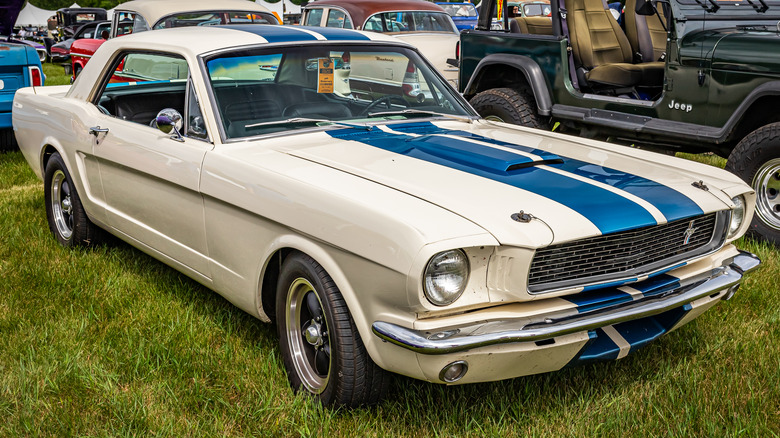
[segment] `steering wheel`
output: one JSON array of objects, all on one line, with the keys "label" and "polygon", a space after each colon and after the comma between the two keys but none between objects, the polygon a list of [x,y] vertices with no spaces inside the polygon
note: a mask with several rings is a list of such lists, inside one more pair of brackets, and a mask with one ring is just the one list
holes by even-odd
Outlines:
[{"label": "steering wheel", "polygon": [[391,108],[391,100],[395,99],[402,103],[405,108],[409,108],[410,106],[408,102],[399,95],[393,95],[390,94],[383,96],[372,102],[362,111],[360,115],[364,116],[368,115],[371,111],[380,105],[384,103],[389,111]]}]

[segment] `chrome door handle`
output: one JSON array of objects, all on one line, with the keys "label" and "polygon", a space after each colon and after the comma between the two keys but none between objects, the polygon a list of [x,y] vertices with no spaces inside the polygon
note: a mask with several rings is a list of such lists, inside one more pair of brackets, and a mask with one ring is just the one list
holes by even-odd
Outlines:
[{"label": "chrome door handle", "polygon": [[95,126],[97,127],[92,127],[89,129],[89,133],[97,137],[100,133],[108,133],[110,129],[106,128],[102,128],[99,126]]}]

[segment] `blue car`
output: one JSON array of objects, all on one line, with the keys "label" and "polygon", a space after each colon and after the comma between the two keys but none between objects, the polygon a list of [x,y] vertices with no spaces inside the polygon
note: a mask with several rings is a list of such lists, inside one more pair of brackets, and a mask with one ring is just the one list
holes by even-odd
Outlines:
[{"label": "blue car", "polygon": [[478,17],[478,11],[472,3],[464,2],[466,3],[450,3],[442,2],[437,4],[440,6],[451,16],[459,31],[476,28]]},{"label": "blue car", "polygon": [[9,0],[0,5],[0,45],[0,151],[15,149],[16,145],[12,127],[11,114],[14,95],[19,88],[31,86],[42,86],[44,82],[44,77],[40,60],[35,48],[22,42],[11,38],[14,23],[23,5],[24,0]]}]

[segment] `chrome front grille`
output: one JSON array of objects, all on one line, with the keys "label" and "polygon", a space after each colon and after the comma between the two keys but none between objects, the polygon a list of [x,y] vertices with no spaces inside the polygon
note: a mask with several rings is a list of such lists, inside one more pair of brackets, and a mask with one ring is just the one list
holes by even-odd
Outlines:
[{"label": "chrome front grille", "polygon": [[607,282],[644,275],[664,269],[720,247],[725,237],[725,228],[729,215],[729,211],[678,220],[673,222],[555,245],[537,250],[530,269],[528,287],[530,293],[538,293],[567,288]]}]

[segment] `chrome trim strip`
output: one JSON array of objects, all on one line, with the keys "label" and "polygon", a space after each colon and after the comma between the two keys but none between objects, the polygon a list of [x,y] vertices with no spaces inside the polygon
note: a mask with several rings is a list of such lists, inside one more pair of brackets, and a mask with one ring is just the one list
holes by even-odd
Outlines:
[{"label": "chrome trim strip", "polygon": [[[373,333],[383,340],[421,354],[442,354],[453,353],[486,346],[509,343],[538,341],[583,331],[595,329],[623,322],[656,315],[740,284],[744,274],[758,267],[761,262],[758,256],[740,250],[740,254],[724,262],[722,266],[688,281],[675,290],[609,308],[547,322],[527,324],[523,321],[514,320],[490,321],[489,324],[485,321],[459,327],[445,327],[440,330],[426,331],[416,330],[381,321],[373,322],[372,329]],[[431,336],[433,332],[446,332],[440,337]]]}]

